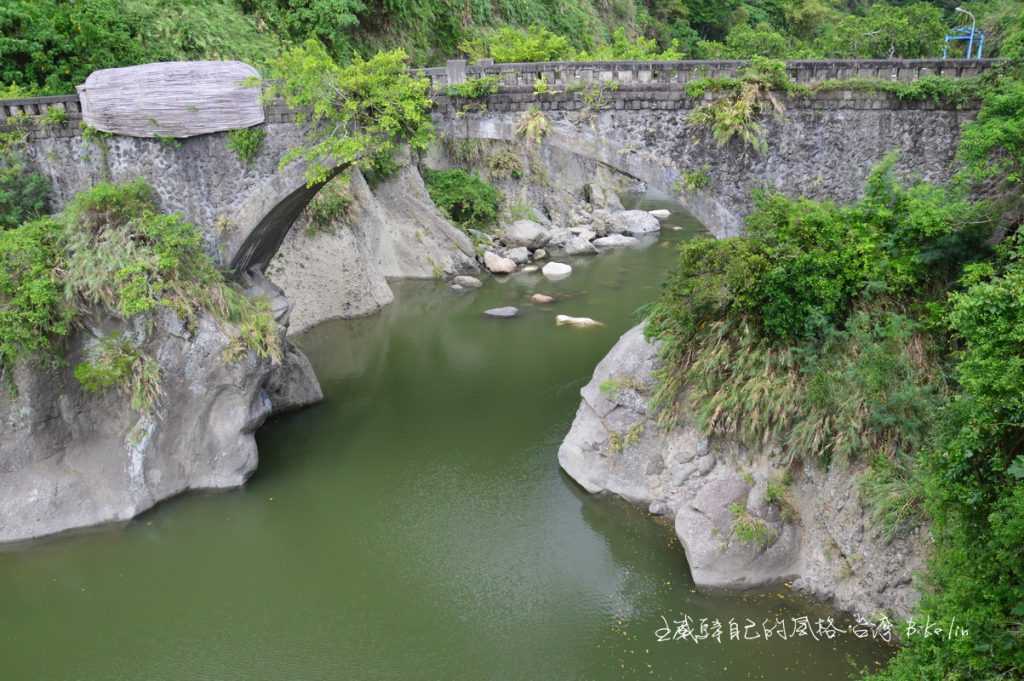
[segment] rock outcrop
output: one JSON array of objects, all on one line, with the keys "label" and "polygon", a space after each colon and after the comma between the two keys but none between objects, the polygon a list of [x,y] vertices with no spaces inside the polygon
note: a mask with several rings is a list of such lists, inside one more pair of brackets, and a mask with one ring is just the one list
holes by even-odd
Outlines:
[{"label": "rock outcrop", "polygon": [[672,517],[697,587],[745,588],[791,580],[795,587],[836,604],[840,608],[869,616],[882,611],[906,616],[918,597],[910,578],[922,565],[927,542],[923,530],[888,540],[872,524],[858,497],[857,481],[862,471],[855,467],[785,466],[779,452],[770,447],[751,450],[727,438],[707,437],[691,423],[685,421],[667,431],[659,427],[648,407],[659,362],[657,348],[645,339],[640,325],[626,333],[597,367],[591,381],[581,390],[582,400],[571,429],[557,454],[562,468],[588,492],[616,494],[657,514]]},{"label": "rock outcrop", "polygon": [[286,292],[293,306],[290,333],[298,334],[325,320],[371,315],[393,301],[394,296],[387,282],[389,278],[430,278],[478,271],[473,246],[468,237],[441,214],[431,200],[415,165],[406,163],[393,175],[372,189],[358,170],[351,171],[350,191],[354,199],[345,219],[340,219],[328,230],[311,230],[306,216],[300,217],[288,234],[268,268],[268,276]]},{"label": "rock outcrop", "polygon": [[[258,457],[254,433],[269,415],[320,401],[322,393],[306,357],[286,343],[283,360],[276,365],[250,351],[234,362],[225,357],[233,338],[210,315],[202,314],[190,330],[174,313],[164,310],[149,319],[137,319],[131,323],[99,320],[69,337],[66,364],[54,367],[20,364],[12,375],[17,393],[0,392],[0,542],[17,541],[100,523],[130,519],[158,502],[188,490],[229,488],[243,484],[256,468]],[[85,392],[71,371],[94,342],[112,333],[122,333],[141,342],[145,353],[159,362],[161,395],[152,409],[142,412],[132,408],[126,395],[114,389],[96,393]],[[279,294],[270,300],[283,336],[288,320],[288,304]],[[255,282],[257,292],[274,295],[275,289],[265,281]]]}]

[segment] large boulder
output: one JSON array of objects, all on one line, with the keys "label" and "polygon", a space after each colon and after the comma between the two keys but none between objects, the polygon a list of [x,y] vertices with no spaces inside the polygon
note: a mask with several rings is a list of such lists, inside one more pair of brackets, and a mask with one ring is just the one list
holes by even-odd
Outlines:
[{"label": "large boulder", "polygon": [[507,245],[512,247],[521,246],[532,250],[545,246],[550,238],[548,233],[543,226],[532,220],[517,220],[504,229],[503,240]]},{"label": "large boulder", "polygon": [[[285,353],[280,365],[251,351],[236,352],[236,332],[204,313],[188,325],[165,309],[148,318],[124,322],[113,319],[94,319],[67,339],[67,364],[56,366],[17,365],[12,376],[17,393],[0,392],[0,542],[22,540],[84,526],[130,519],[163,500],[189,490],[230,488],[244,484],[259,462],[254,432],[272,412],[292,409],[321,399],[320,388],[305,357],[281,337]],[[125,394],[115,389],[87,393],[74,376],[73,367],[84,359],[93,344],[114,333],[131,338],[158,364],[160,395],[150,409],[135,410]]]},{"label": "large boulder", "polygon": [[572,267],[567,264],[555,262],[548,262],[542,269],[542,274],[549,279],[554,280],[558,280],[566,278],[572,273]]},{"label": "large boulder", "polygon": [[733,438],[705,435],[684,411],[673,428],[664,429],[648,405],[658,386],[656,377],[661,366],[659,348],[645,339],[641,325],[624,334],[595,369],[592,379],[581,391],[582,399],[574,421],[557,454],[562,469],[590,493],[612,493],[672,520],[698,588],[748,588],[791,580],[798,589],[865,616],[885,612],[905,618],[918,600],[911,576],[922,568],[928,545],[926,529],[890,539],[880,531],[858,497],[859,478],[865,468],[852,466],[827,469],[808,463],[796,470],[788,469],[788,457],[771,444],[750,448]]},{"label": "large boulder", "polygon": [[626,210],[611,214],[610,232],[634,236],[652,234],[660,231],[661,227],[659,220],[646,211],[638,210]]},{"label": "large boulder", "polygon": [[721,477],[708,479],[699,489],[694,497],[681,505],[675,516],[675,530],[684,548],[695,584],[707,587],[744,587],[775,583],[796,577],[800,546],[798,526],[762,516],[750,508],[752,485],[738,474],[725,474]]},{"label": "large boulder", "polygon": [[485,251],[483,258],[485,267],[491,272],[495,274],[508,274],[516,271],[517,267],[516,263],[511,259],[503,257],[491,251]]}]

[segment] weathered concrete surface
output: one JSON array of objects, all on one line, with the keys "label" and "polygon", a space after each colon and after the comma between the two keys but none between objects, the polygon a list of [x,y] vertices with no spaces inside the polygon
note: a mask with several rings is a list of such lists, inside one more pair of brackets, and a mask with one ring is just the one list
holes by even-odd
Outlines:
[{"label": "weathered concrete surface", "polygon": [[387,282],[387,278],[430,278],[476,272],[473,245],[463,232],[452,225],[431,202],[416,167],[407,163],[395,174],[372,189],[358,170],[351,172],[350,190],[354,200],[346,217],[328,229],[310,233],[307,218],[301,216],[268,267],[269,277],[286,292],[292,304],[290,333],[298,334],[325,320],[356,317],[372,314],[391,302],[394,296]]},{"label": "weathered concrete surface", "polygon": [[[872,524],[859,499],[856,485],[862,470],[856,468],[820,470],[810,466],[794,471],[784,504],[766,502],[767,482],[780,480],[785,470],[772,449],[751,450],[725,438],[708,438],[687,421],[666,432],[656,424],[647,408],[659,363],[657,348],[644,339],[641,325],[626,333],[596,368],[592,379],[583,389],[579,411],[557,455],[562,468],[589,493],[614,493],[657,514],[672,517],[697,587],[749,587],[793,579],[795,587],[835,603],[838,607],[865,615],[883,612],[906,616],[918,598],[910,577],[922,567],[927,544],[923,530],[888,542]],[[736,534],[739,520],[762,524],[765,534],[762,542],[745,542]]]},{"label": "weathered concrete surface", "polygon": [[[293,222],[317,190],[307,187],[302,162],[279,168],[279,159],[290,149],[302,143],[302,130],[279,115],[268,111],[268,123],[262,127],[266,134],[258,155],[249,163],[243,162],[227,146],[227,133],[217,133],[169,142],[117,135],[88,140],[74,130],[61,128],[33,134],[29,149],[33,163],[51,180],[53,207],[57,211],[76,194],[104,179],[121,182],[143,177],[156,191],[163,211],[178,212],[202,229],[211,253],[223,265],[234,264],[241,270],[250,265],[266,265]],[[261,237],[254,242],[251,238],[256,232]]]},{"label": "weathered concrete surface", "polygon": [[[541,146],[555,147],[594,160],[673,196],[718,237],[738,234],[753,203],[752,190],[766,187],[788,194],[847,201],[859,196],[870,169],[892,149],[902,152],[896,172],[941,182],[953,172],[961,125],[975,116],[975,112],[939,108],[929,103],[903,103],[874,93],[839,92],[807,98],[788,98],[784,115],[764,117],[767,153],[761,154],[736,139],[724,146],[717,145],[707,129],[690,124],[688,116],[701,100],[686,99],[681,90],[671,93],[650,90],[617,93],[609,108],[593,111],[579,108],[578,103],[553,101],[542,106],[551,124]],[[485,112],[467,112],[457,118],[444,108],[434,115],[439,130],[451,140],[478,139],[515,141],[517,120],[533,100],[527,95],[498,94],[487,99]],[[705,171],[711,183],[699,190],[689,191],[678,184],[684,172]]]},{"label": "weathered concrete surface", "polygon": [[[151,331],[143,318],[128,324],[103,318],[69,338],[66,366],[53,368],[21,365],[14,372],[17,396],[0,390],[0,542],[22,540],[84,526],[130,519],[158,502],[188,490],[229,488],[243,484],[256,468],[258,458],[254,432],[271,413],[296,408],[323,399],[305,356],[288,345],[283,362],[277,366],[250,351],[237,362],[226,362],[224,354],[231,341],[230,331],[204,313],[192,332],[173,314],[165,310],[154,317]],[[98,338],[120,331],[140,342],[145,352],[159,362],[161,396],[153,412],[143,414],[131,408],[127,396],[116,390],[87,394],[74,377],[72,370]],[[272,304],[282,322],[287,324],[287,305]]]}]

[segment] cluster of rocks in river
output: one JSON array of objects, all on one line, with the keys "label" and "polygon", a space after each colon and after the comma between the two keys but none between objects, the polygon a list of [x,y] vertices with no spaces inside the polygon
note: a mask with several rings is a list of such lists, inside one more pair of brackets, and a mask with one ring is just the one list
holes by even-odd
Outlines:
[{"label": "cluster of rocks in river", "polygon": [[[547,225],[528,219],[517,220],[506,226],[498,237],[480,233],[476,236],[485,243],[481,262],[487,270],[495,274],[510,274],[531,267],[530,263],[543,260],[553,255],[579,256],[594,255],[608,249],[637,245],[643,237],[658,233],[661,229],[660,221],[670,216],[669,211],[663,210],[650,211],[621,209],[595,208],[591,204],[581,203],[571,213],[569,226]],[[598,191],[595,187],[587,193],[592,196]]]},{"label": "cluster of rocks in river", "polygon": [[582,400],[574,421],[557,454],[562,469],[590,493],[612,493],[672,520],[697,588],[750,588],[785,581],[817,598],[833,601],[837,607],[869,617],[884,612],[905,618],[918,598],[912,575],[922,569],[929,539],[925,528],[887,538],[875,524],[859,498],[859,481],[864,464],[822,466],[817,464],[790,465],[791,454],[774,445],[747,447],[733,437],[704,435],[689,414],[682,414],[673,428],[662,428],[650,405],[661,360],[657,346],[645,339],[641,325],[625,333],[595,370],[591,381],[581,390]]}]

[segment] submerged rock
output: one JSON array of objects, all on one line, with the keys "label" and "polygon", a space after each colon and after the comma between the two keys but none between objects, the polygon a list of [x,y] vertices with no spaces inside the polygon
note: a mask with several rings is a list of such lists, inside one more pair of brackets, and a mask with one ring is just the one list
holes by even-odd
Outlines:
[{"label": "submerged rock", "polygon": [[535,293],[530,298],[531,302],[539,304],[548,304],[554,302],[555,298],[549,295],[544,294],[540,293]]},{"label": "submerged rock", "polygon": [[547,244],[550,237],[542,225],[530,220],[517,220],[504,229],[503,241],[508,245],[514,247],[521,246],[530,249],[537,249]]},{"label": "submerged rock", "polygon": [[483,258],[485,267],[491,272],[495,274],[508,274],[516,271],[517,267],[516,263],[512,260],[501,256],[491,251],[485,251]]},{"label": "submerged rock", "polygon": [[572,273],[572,267],[564,263],[552,262],[548,262],[542,269],[542,274],[549,279],[556,280],[567,278]]},{"label": "submerged rock", "polygon": [[603,323],[588,317],[575,317],[567,315],[556,315],[556,325],[561,326],[566,325],[584,328],[589,327],[595,327],[604,326]]},{"label": "submerged rock", "polygon": [[511,306],[503,306],[505,307],[492,308],[484,311],[484,315],[495,318],[511,318],[517,316],[519,312],[518,308]]},{"label": "submerged rock", "polygon": [[536,265],[527,265],[521,269],[521,272],[526,274],[535,273],[539,271],[540,267]]},{"label": "submerged rock", "polygon": [[663,220],[667,219],[671,216],[671,212],[666,209],[655,209],[647,212],[658,220]]},{"label": "submerged rock", "polygon": [[634,237],[626,236],[620,234],[613,234],[606,237],[602,237],[594,240],[593,245],[599,248],[611,248],[633,246],[637,245],[640,241]]},{"label": "submerged rock", "polygon": [[479,288],[482,286],[482,282],[478,278],[467,275],[460,275],[453,278],[453,283],[464,288]]},{"label": "submerged rock", "polygon": [[591,255],[597,253],[597,248],[593,245],[589,239],[581,235],[574,237],[567,242],[564,247],[565,253],[570,256],[583,255]]}]

